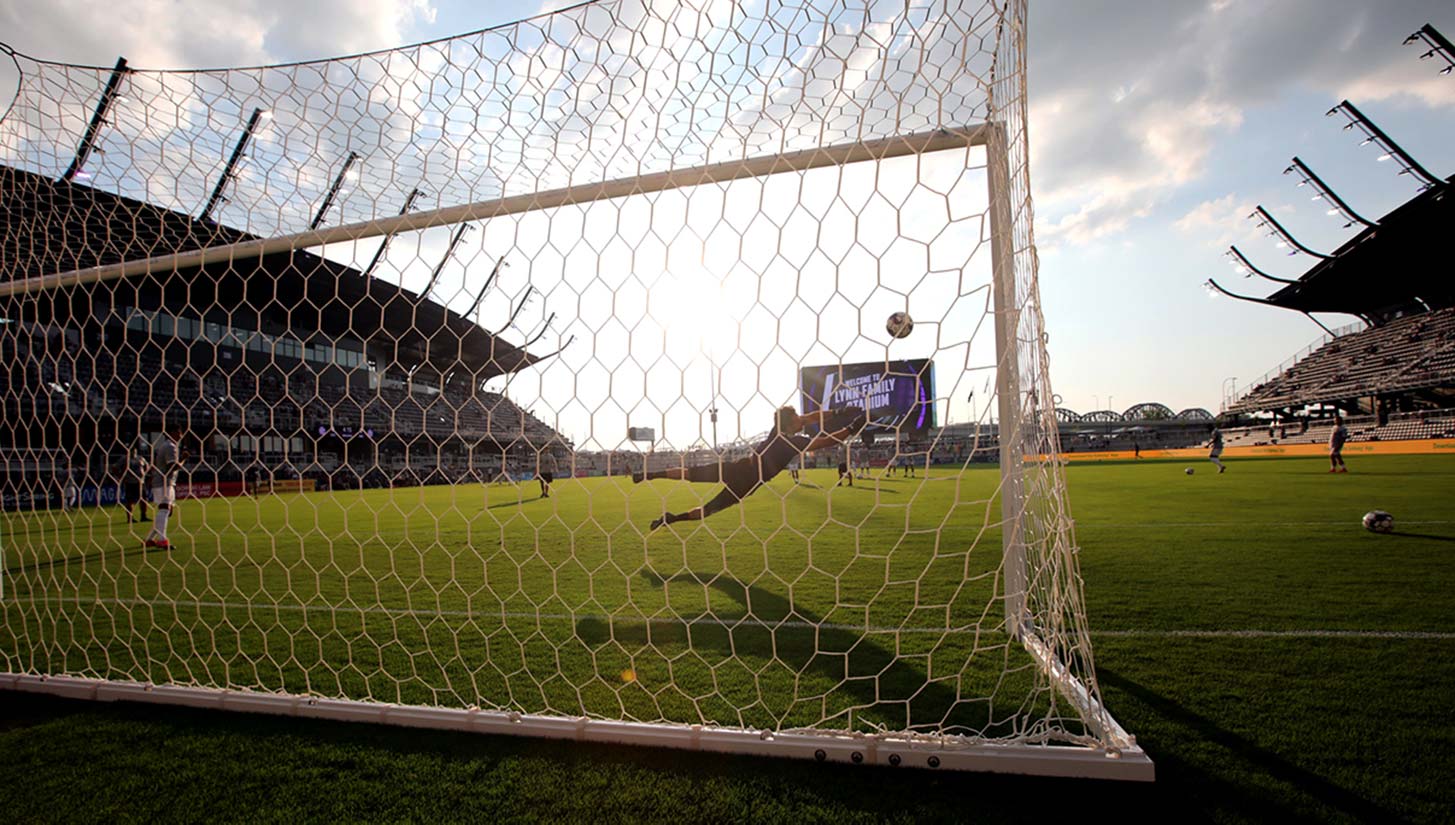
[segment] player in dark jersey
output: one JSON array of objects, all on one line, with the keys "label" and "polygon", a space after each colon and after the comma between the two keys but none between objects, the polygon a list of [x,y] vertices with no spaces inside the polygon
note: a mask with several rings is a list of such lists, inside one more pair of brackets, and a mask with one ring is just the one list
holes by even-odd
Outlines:
[{"label": "player in dark jersey", "polygon": [[[667,513],[652,522],[650,530],[679,521],[699,520],[739,503],[781,472],[793,461],[806,453],[841,443],[864,425],[863,414],[852,409],[799,415],[790,406],[778,409],[774,428],[745,458],[726,463],[634,473],[633,481],[639,483],[646,480],[667,479],[701,482],[721,482],[725,488],[704,505],[684,513]],[[801,431],[812,425],[818,425],[823,432],[812,439]],[[841,426],[837,431],[827,432],[831,426]]]}]

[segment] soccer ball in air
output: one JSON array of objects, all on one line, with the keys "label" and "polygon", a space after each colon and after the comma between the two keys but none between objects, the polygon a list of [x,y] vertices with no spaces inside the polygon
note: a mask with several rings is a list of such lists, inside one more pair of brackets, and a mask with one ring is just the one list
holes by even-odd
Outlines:
[{"label": "soccer ball in air", "polygon": [[890,335],[896,338],[903,338],[909,335],[913,329],[914,323],[908,313],[902,311],[891,314],[886,323],[886,328]]},{"label": "soccer ball in air", "polygon": [[1194,473],[1194,469],[1190,467],[1185,469],[1185,473],[1188,475],[1193,475]]},{"label": "soccer ball in air", "polygon": [[1391,533],[1394,528],[1394,518],[1390,513],[1379,510],[1374,510],[1365,514],[1362,520],[1363,526],[1369,531],[1377,533]]}]

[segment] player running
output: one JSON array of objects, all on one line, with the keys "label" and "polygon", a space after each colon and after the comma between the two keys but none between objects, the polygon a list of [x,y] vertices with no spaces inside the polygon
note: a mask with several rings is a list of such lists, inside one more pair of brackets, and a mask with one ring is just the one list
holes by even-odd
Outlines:
[{"label": "player running", "polygon": [[1329,473],[1348,473],[1347,468],[1342,457],[1342,450],[1348,439],[1348,431],[1343,422],[1342,415],[1335,414],[1335,425],[1330,435],[1329,444],[1331,466]]},{"label": "player running", "polygon": [[1210,448],[1209,458],[1213,463],[1219,467],[1220,474],[1226,471],[1226,466],[1219,460],[1223,450],[1223,435],[1219,427],[1214,426],[1211,433],[1210,440],[1208,444]]},{"label": "player running", "polygon": [[[633,473],[633,482],[664,478],[700,482],[722,482],[725,488],[704,505],[684,513],[667,513],[650,523],[651,530],[680,521],[700,520],[739,503],[784,470],[793,459],[810,452],[841,443],[865,423],[861,412],[843,409],[835,413],[818,412],[799,416],[791,406],[777,410],[775,425],[765,439],[753,448],[748,456],[734,462]],[[849,424],[834,432],[824,432],[812,438],[800,432],[815,423],[823,430],[847,419]]]},{"label": "player running", "polygon": [[147,475],[152,492],[152,500],[156,513],[153,527],[145,538],[144,546],[150,548],[170,549],[170,545],[167,536],[167,525],[175,499],[175,489],[176,477],[181,465],[188,457],[187,453],[180,451],[177,442],[180,438],[182,430],[180,424],[169,422],[152,446],[152,452]]}]

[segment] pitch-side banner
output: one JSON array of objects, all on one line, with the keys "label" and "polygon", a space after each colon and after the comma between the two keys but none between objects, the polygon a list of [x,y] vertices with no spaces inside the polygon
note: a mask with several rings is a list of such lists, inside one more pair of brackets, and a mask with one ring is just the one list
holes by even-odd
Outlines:
[{"label": "pitch-side banner", "polygon": [[800,370],[801,407],[804,413],[827,409],[855,408],[865,410],[873,429],[920,433],[936,426],[933,362],[927,358],[805,367]]}]

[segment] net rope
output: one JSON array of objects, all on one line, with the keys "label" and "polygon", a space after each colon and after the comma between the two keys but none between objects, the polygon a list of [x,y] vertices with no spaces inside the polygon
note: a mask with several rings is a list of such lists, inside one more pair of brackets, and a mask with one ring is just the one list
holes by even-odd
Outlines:
[{"label": "net rope", "polygon": [[[1057,435],[1037,291],[1027,153],[1023,1],[732,3],[607,0],[459,37],[364,55],[280,66],[178,72],[65,65],[16,54],[18,96],[0,124],[0,340],[5,468],[0,670],[681,726],[912,735],[953,747],[984,743],[1119,745],[1099,700]],[[759,452],[781,407],[862,409],[866,419],[702,519],[652,526],[663,513],[692,513]],[[179,430],[166,549],[141,546],[154,515],[130,524],[136,497],[154,486],[170,428]],[[524,206],[460,222],[447,210],[505,199]],[[321,244],[304,233],[399,218]],[[56,286],[44,278],[110,265],[110,276]],[[770,168],[720,177],[700,170],[761,162]],[[885,328],[896,312],[914,322],[902,339]],[[935,135],[935,151],[884,148]],[[165,256],[207,250],[184,266]]]}]

